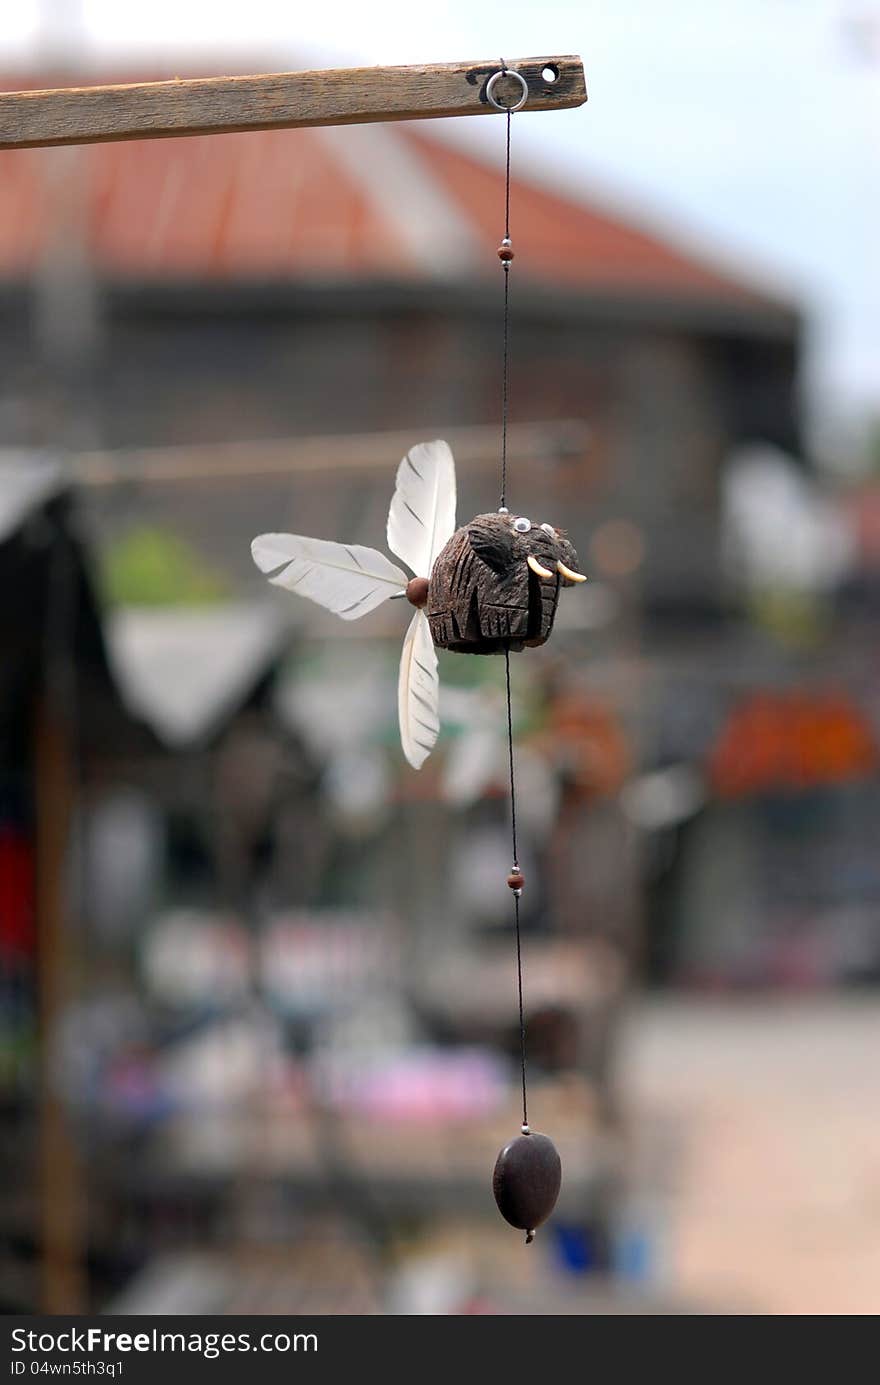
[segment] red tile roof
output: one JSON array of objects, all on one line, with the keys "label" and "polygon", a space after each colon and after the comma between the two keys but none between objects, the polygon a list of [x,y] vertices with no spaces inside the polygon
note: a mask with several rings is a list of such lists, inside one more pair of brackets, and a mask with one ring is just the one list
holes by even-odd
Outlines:
[{"label": "red tile roof", "polygon": [[[517,258],[535,275],[550,281],[586,287],[611,288],[625,292],[660,291],[667,293],[704,294],[725,299],[758,295],[747,285],[619,217],[608,214],[586,200],[575,199],[516,178],[512,181],[511,200]],[[426,160],[452,196],[465,208],[482,239],[494,244],[498,237],[499,207],[503,205],[503,169],[466,155],[459,150],[410,130],[405,135],[420,147]]]},{"label": "red tile roof", "polygon": [[[501,168],[412,126],[395,125],[285,131],[97,145],[74,151],[29,150],[0,153],[0,279],[29,275],[40,255],[61,159],[71,160],[80,191],[86,248],[101,272],[116,278],[287,279],[420,279],[482,276],[493,272],[504,186]],[[517,177],[512,188],[517,266],[521,274],[554,285],[633,296],[687,297],[724,303],[760,302],[763,296],[748,285],[664,240],[590,204]],[[0,82],[7,89],[39,86],[19,79]]]}]

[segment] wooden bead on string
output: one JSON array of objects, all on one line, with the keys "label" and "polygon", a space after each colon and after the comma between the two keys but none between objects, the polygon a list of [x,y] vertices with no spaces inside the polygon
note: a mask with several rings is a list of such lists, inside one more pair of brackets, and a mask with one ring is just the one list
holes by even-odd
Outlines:
[{"label": "wooden bead on string", "polygon": [[407,600],[414,606],[420,609],[427,605],[429,584],[427,577],[413,577],[408,583],[405,592]]},{"label": "wooden bead on string", "polygon": [[506,269],[515,257],[513,248],[509,237],[505,237],[502,241],[498,248],[497,254],[499,259]]}]

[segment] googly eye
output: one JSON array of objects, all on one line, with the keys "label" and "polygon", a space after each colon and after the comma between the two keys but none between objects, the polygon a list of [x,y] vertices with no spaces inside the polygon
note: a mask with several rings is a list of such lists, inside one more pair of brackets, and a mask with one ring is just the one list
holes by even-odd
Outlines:
[{"label": "googly eye", "polygon": [[553,526],[548,523],[542,523],[540,527],[545,532],[552,537],[557,537],[557,532]]},{"label": "googly eye", "polygon": [[519,533],[528,533],[531,529],[531,523],[529,519],[524,517],[518,517],[513,523],[513,529]]}]

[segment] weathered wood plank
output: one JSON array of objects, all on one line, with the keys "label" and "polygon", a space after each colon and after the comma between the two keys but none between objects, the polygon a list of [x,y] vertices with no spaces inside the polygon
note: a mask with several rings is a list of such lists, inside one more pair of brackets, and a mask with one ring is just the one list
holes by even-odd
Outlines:
[{"label": "weathered wood plank", "polygon": [[[0,95],[0,149],[8,149],[285,128],[433,118],[497,113],[486,98],[486,82],[501,64],[497,61],[409,66],[341,69],[262,75],[206,78],[126,85],[8,93]],[[584,72],[579,56],[509,59],[529,84],[527,112],[575,108],[586,100]],[[511,99],[500,82],[495,94],[501,99]],[[511,79],[510,90],[514,99],[519,95],[519,85]]]},{"label": "weathered wood plank", "polygon": [[[337,473],[387,473],[414,443],[412,429],[354,435],[329,435],[244,442],[210,443],[81,453],[71,461],[72,474],[78,485],[100,487],[136,483],[166,484],[240,481],[244,478]],[[593,443],[590,427],[579,419],[563,419],[552,422],[515,423],[508,428],[508,461],[546,467],[584,457]],[[498,467],[500,436],[498,425],[476,425],[442,429],[442,436],[450,443],[458,464],[473,472]]]}]

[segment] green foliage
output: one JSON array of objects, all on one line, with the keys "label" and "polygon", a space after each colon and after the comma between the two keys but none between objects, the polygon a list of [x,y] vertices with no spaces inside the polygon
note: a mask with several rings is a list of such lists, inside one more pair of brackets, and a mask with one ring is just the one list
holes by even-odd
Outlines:
[{"label": "green foliage", "polygon": [[766,589],[753,595],[750,602],[750,612],[755,622],[782,644],[794,648],[809,648],[818,644],[828,636],[831,622],[831,610],[827,601],[816,595],[779,590]]},{"label": "green foliage", "polygon": [[207,567],[196,551],[177,535],[159,527],[142,526],[132,530],[123,538],[108,548],[102,559],[102,586],[106,600],[112,605],[175,606],[208,605],[222,600],[228,595],[228,586],[222,575]]}]

